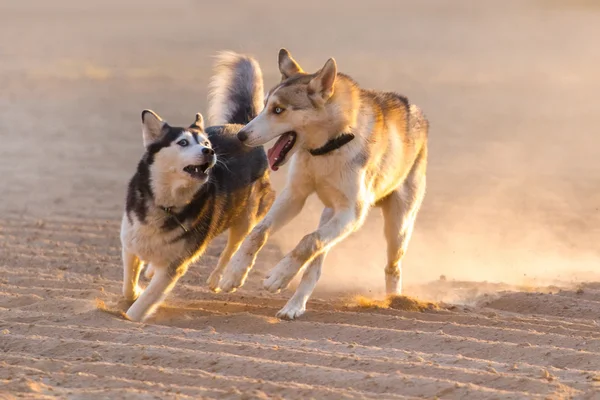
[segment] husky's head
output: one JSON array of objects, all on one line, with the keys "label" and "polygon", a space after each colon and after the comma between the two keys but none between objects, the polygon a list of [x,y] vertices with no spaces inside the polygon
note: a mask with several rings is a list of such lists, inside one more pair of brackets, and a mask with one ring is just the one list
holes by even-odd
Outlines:
[{"label": "husky's head", "polygon": [[337,75],[337,67],[334,59],[330,58],[320,70],[313,74],[305,73],[287,50],[281,49],[279,53],[279,68],[282,75],[282,82],[268,92],[263,111],[238,133],[238,138],[249,146],[257,146],[262,145],[275,138],[279,137],[276,143],[268,152],[269,164],[274,171],[283,164],[300,148],[318,148],[328,141],[332,132],[339,132],[346,128],[346,120],[343,115],[343,106],[330,100],[334,93],[334,87]]},{"label": "husky's head", "polygon": [[142,124],[143,142],[146,149],[145,161],[148,165],[151,186],[157,202],[164,206],[180,206],[190,201],[194,194],[209,178],[210,170],[216,162],[216,156],[204,131],[202,114],[197,114],[195,122],[188,128],[171,127],[151,110],[143,110],[142,115]]}]

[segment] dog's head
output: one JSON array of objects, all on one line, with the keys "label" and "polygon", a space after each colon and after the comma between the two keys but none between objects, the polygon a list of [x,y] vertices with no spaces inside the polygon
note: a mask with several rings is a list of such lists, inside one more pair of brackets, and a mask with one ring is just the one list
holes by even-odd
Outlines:
[{"label": "dog's head", "polygon": [[200,186],[208,181],[211,169],[217,161],[215,153],[204,131],[202,114],[197,114],[195,122],[188,128],[172,127],[166,123],[163,119],[151,110],[143,110],[142,115],[142,124],[143,142],[146,149],[145,159],[149,167],[151,183],[157,197],[171,198],[176,204],[179,196],[189,197],[189,194],[195,192]]},{"label": "dog's head", "polygon": [[278,140],[268,153],[269,165],[275,170],[286,162],[299,147],[320,147],[327,139],[327,132],[333,129],[338,129],[335,125],[337,119],[335,114],[340,112],[328,102],[334,93],[334,86],[337,74],[337,67],[334,59],[330,58],[320,70],[313,74],[305,73],[287,50],[281,49],[279,53],[279,68],[282,75],[282,82],[268,92],[263,111],[238,133],[238,138],[249,146],[257,146],[262,145],[279,136]]}]

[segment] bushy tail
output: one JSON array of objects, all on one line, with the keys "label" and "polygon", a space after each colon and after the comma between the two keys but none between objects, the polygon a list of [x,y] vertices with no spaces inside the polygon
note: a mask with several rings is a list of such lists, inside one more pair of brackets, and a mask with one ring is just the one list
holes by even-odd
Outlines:
[{"label": "bushy tail", "polygon": [[258,62],[252,57],[231,52],[221,52],[216,57],[216,62],[214,68],[214,75],[211,80],[209,88],[209,119],[210,125],[219,125],[231,123],[246,124],[256,116],[263,109],[264,94],[262,73]]}]

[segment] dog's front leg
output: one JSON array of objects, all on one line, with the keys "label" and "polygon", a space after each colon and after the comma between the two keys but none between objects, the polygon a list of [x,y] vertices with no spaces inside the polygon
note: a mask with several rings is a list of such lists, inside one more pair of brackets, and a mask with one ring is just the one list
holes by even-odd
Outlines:
[{"label": "dog's front leg", "polygon": [[304,192],[300,191],[298,186],[288,185],[276,199],[273,205],[265,217],[251,232],[246,238],[238,250],[231,259],[221,278],[217,291],[232,292],[243,285],[248,274],[254,264],[257,254],[264,245],[270,234],[275,232],[285,225],[301,211],[308,196],[309,192]]},{"label": "dog's front leg", "polygon": [[123,274],[123,295],[127,301],[134,301],[138,298],[142,291],[138,284],[140,272],[143,265],[140,259],[134,254],[129,252],[124,246],[122,250]]},{"label": "dog's front leg", "polygon": [[[302,278],[293,296],[288,301],[284,307],[276,314],[278,318],[291,320],[300,316],[306,311],[306,304],[315,287],[318,280],[321,274],[321,270],[327,251],[316,257],[309,263],[304,271]],[[325,208],[320,218],[319,227],[328,222],[333,215],[333,210],[330,208]]]},{"label": "dog's front leg", "polygon": [[334,245],[345,238],[351,233],[358,229],[364,222],[369,207],[358,204],[352,207],[341,209],[335,213],[329,221],[321,226],[314,232],[305,236],[295,248],[283,258],[269,274],[263,284],[266,289],[272,292],[277,292],[286,288],[297,273],[309,262],[326,252]]},{"label": "dog's front leg", "polygon": [[129,319],[136,322],[143,321],[155,311],[164,299],[174,287],[180,277],[184,275],[187,269],[187,264],[181,264],[176,262],[167,267],[153,265],[154,273],[149,284],[139,297],[128,310],[126,314]]}]

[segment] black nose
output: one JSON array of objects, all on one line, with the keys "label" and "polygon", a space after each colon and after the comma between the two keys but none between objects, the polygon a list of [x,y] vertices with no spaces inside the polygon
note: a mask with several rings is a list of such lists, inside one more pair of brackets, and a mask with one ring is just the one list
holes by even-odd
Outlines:
[{"label": "black nose", "polygon": [[214,150],[210,148],[205,147],[205,148],[202,149],[202,153],[205,154],[214,155]]},{"label": "black nose", "polygon": [[241,130],[240,130],[237,135],[238,139],[243,142],[247,140],[248,139],[248,135],[245,131]]}]

